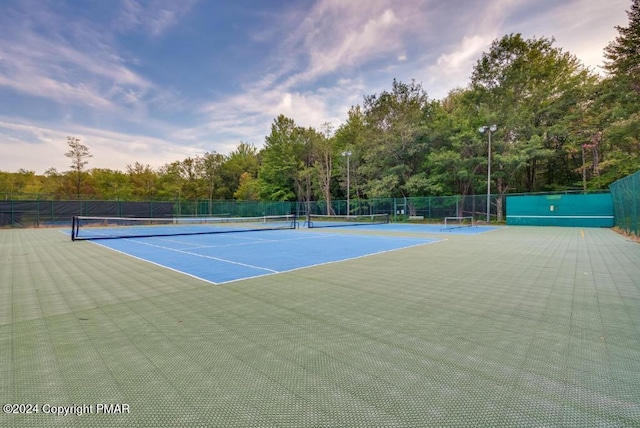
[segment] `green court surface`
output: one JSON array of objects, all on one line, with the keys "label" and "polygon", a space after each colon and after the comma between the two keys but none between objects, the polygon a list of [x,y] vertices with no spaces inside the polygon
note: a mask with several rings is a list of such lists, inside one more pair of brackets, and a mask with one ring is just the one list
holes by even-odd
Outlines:
[{"label": "green court surface", "polygon": [[[553,427],[640,426],[640,246],[608,229],[508,227],[474,236],[451,235],[441,242],[217,286],[85,241],[73,242],[58,229],[0,230],[0,404],[24,404],[2,408],[0,427]],[[345,229],[331,233],[359,233]]]}]

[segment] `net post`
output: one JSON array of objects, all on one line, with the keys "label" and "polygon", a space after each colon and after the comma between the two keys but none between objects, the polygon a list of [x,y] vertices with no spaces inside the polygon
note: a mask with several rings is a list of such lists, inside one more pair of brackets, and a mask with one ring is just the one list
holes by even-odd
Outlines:
[{"label": "net post", "polygon": [[72,219],[72,225],[71,236],[71,240],[74,241],[76,240],[77,233],[76,229],[77,225],[77,216],[73,216]]}]

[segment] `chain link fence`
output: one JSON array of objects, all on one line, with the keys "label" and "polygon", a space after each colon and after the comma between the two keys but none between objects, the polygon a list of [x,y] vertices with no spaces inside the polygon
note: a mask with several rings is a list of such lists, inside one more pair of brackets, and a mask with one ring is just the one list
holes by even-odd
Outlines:
[{"label": "chain link fence", "polygon": [[636,173],[619,180],[610,185],[610,189],[613,201],[615,216],[615,225],[629,234],[640,236],[640,170]]},{"label": "chain link fence", "polygon": [[[486,196],[446,196],[444,197],[384,198],[361,200],[334,200],[329,204],[325,201],[298,202],[258,201],[175,200],[171,201],[108,201],[86,200],[57,200],[40,197],[36,199],[18,198],[0,201],[0,227],[46,227],[63,226],[70,223],[73,216],[142,217],[156,218],[169,217],[252,217],[295,214],[301,218],[309,214],[363,215],[374,214],[388,214],[392,221],[428,221],[435,222],[451,216],[471,216],[482,219],[486,210]],[[492,206],[494,220],[496,204]]]},{"label": "chain link fence", "polygon": [[[431,222],[440,222],[446,217],[472,217],[478,221],[487,221],[487,195],[448,196],[360,199],[345,200],[298,202],[215,200],[187,200],[183,199],[146,201],[94,200],[90,198],[77,200],[61,200],[42,194],[13,194],[5,193],[0,201],[0,227],[45,227],[70,225],[72,216],[147,217],[153,218],[172,217],[204,217],[208,216],[223,217],[253,217],[295,214],[301,218],[309,214],[362,215],[377,214],[388,214],[392,222],[418,221]],[[502,222],[506,215],[505,195],[490,195],[489,217],[491,222]],[[635,229],[637,234],[638,226],[638,218],[636,213],[635,220]],[[638,198],[634,208],[638,211]],[[561,192],[565,194],[581,192]],[[633,191],[627,188],[626,193]],[[640,184],[635,187],[640,190]]]}]

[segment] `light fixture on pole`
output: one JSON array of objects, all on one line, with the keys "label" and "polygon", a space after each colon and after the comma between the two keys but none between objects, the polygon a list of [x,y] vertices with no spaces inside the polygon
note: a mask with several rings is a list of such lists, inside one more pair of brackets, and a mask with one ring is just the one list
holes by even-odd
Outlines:
[{"label": "light fixture on pole", "polygon": [[347,157],[347,213],[347,217],[350,213],[350,157],[353,153],[350,151],[345,151],[341,153],[343,157]]},{"label": "light fixture on pole", "polygon": [[478,129],[480,133],[488,132],[488,161],[487,184],[487,190],[486,213],[486,220],[488,225],[490,222],[490,204],[491,170],[491,139],[492,133],[497,130],[497,126],[495,124],[488,126],[482,126]]}]

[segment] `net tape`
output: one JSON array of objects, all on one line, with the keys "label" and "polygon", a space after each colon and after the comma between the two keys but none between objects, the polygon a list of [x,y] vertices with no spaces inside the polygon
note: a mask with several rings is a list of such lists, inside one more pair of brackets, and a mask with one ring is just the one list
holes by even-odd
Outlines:
[{"label": "net tape", "polygon": [[389,223],[389,214],[353,215],[323,215],[309,214],[305,222],[308,228],[336,227],[357,226],[363,225],[384,224]]}]

